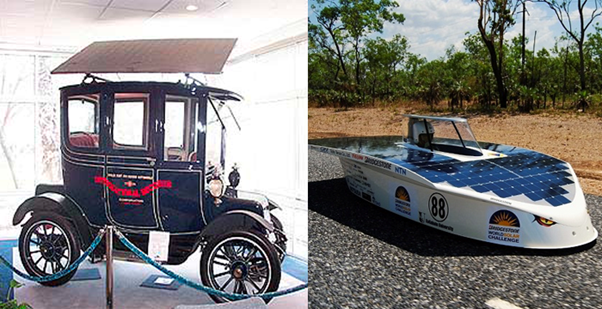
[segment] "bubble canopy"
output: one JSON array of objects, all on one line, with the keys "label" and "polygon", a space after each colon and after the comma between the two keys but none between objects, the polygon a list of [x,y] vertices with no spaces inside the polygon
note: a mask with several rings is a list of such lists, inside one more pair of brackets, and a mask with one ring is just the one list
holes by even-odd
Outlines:
[{"label": "bubble canopy", "polygon": [[462,118],[425,116],[413,115],[403,115],[409,118],[408,129],[408,140],[412,143],[417,143],[414,132],[414,124],[419,123],[424,123],[424,127],[428,134],[429,141],[428,146],[422,146],[434,150],[438,150],[466,155],[477,156],[481,156],[482,152],[481,148],[470,128],[466,119]]}]

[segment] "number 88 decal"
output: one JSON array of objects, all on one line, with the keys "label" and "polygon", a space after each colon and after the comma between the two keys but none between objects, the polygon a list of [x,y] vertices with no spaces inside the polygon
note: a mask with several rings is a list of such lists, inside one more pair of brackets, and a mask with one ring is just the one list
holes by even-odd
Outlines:
[{"label": "number 88 decal", "polygon": [[429,205],[430,213],[433,219],[439,222],[445,221],[449,213],[448,205],[446,199],[442,195],[438,193],[433,193],[429,199]]}]

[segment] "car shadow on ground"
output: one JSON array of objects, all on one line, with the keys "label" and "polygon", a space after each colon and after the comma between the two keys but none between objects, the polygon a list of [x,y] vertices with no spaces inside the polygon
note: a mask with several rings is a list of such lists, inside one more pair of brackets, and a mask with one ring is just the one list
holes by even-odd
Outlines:
[{"label": "car shadow on ground", "polygon": [[[308,183],[309,206],[310,210],[367,235],[407,251],[423,256],[484,256],[507,255],[542,256],[559,256],[568,255],[588,250],[595,246],[596,241],[583,246],[567,249],[540,250],[508,247],[465,238],[434,229],[392,213],[369,203],[352,194],[348,189],[344,178],[312,182]],[[309,237],[338,237],[335,235],[312,235],[312,221],[310,215]],[[469,217],[466,224],[471,224]]]}]

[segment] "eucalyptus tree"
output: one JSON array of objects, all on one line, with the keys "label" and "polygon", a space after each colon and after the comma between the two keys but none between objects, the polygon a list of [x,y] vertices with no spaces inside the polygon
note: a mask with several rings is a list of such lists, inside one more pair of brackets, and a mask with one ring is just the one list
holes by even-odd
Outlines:
[{"label": "eucalyptus tree", "polygon": [[[533,0],[536,2],[545,3],[555,14],[559,22],[568,35],[577,45],[579,56],[579,66],[578,70],[580,82],[580,104],[584,110],[587,104],[585,99],[587,92],[586,74],[584,48],[587,30],[592,24],[602,13],[602,0],[576,0],[578,1],[568,0],[559,1],[553,0]],[[588,7],[588,1],[590,4]]]},{"label": "eucalyptus tree", "polygon": [[[321,10],[316,17],[318,25],[309,22],[308,29],[310,44],[311,48],[312,44],[317,51],[322,50],[329,54],[338,61],[334,79],[339,80],[339,72],[342,71],[342,79],[348,78],[346,64],[344,60],[345,56],[345,38],[344,29],[340,22],[340,9],[337,7],[328,7],[328,6],[321,9]],[[310,55],[313,52],[310,48]]]},{"label": "eucalyptus tree", "polygon": [[500,107],[506,108],[508,92],[504,80],[504,36],[507,30],[515,24],[514,16],[517,8],[523,2],[520,0],[473,0],[478,4],[479,8],[478,29],[482,39],[489,53],[491,66],[496,82],[500,103]]},{"label": "eucalyptus tree", "polygon": [[469,100],[472,95],[472,90],[469,84],[472,74],[471,68],[472,64],[472,59],[470,54],[462,51],[458,51],[453,47],[446,50],[445,60],[445,72],[446,70],[445,78],[446,90],[450,100],[450,107],[453,112],[454,107],[459,105],[460,108],[463,108],[463,102]]},{"label": "eucalyptus tree", "polygon": [[445,64],[442,59],[438,59],[429,62],[420,67],[417,73],[419,82],[418,87],[418,97],[424,102],[433,110],[435,105],[445,97]]},{"label": "eucalyptus tree", "polygon": [[589,57],[590,65],[588,65],[589,69],[588,79],[590,83],[592,91],[595,91],[599,93],[602,92],[602,81],[599,80],[599,78],[602,74],[602,27],[596,24],[594,32],[588,34],[588,36],[584,49],[589,51]]},{"label": "eucalyptus tree", "polygon": [[555,63],[559,68],[557,69],[558,75],[553,77],[556,81],[555,83],[559,86],[561,90],[560,92],[562,96],[562,106],[565,107],[566,100],[566,96],[573,94],[579,91],[580,86],[578,70],[579,62],[578,49],[575,42],[567,37],[565,34],[557,38],[554,47],[552,48],[552,52],[555,56]]},{"label": "eucalyptus tree", "polygon": [[486,108],[490,108],[491,101],[495,99],[495,95],[493,93],[496,83],[491,68],[489,52],[485,47],[479,33],[472,34],[466,33],[467,37],[464,39],[463,44],[466,51],[470,56],[470,60],[469,64],[471,77],[468,85],[473,89],[473,93],[474,99],[478,100],[482,107]]},{"label": "eucalyptus tree", "polygon": [[393,97],[397,91],[395,83],[397,74],[409,55],[408,51],[409,45],[406,37],[397,34],[390,40],[386,40],[380,37],[366,40],[366,42],[362,52],[366,61],[367,70],[365,75],[368,82],[366,86],[373,97]]},{"label": "eucalyptus tree", "polygon": [[[385,23],[403,23],[405,19],[404,15],[395,11],[398,6],[397,2],[390,0],[341,0],[335,1],[317,0],[310,6],[316,13],[316,18],[318,25],[310,26],[310,36],[314,36],[319,44],[337,58],[340,67],[344,76],[349,77],[350,73],[345,59],[351,59],[353,70],[353,79],[357,84],[360,90],[361,76],[362,48],[364,40],[373,33],[382,33]],[[349,54],[344,50],[347,45],[351,49]]]}]

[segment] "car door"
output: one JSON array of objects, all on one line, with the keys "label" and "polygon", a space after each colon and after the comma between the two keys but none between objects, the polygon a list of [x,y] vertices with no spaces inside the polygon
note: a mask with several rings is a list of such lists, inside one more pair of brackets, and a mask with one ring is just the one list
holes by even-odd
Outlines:
[{"label": "car door", "polygon": [[109,93],[109,131],[106,148],[107,152],[106,171],[103,178],[96,180],[104,185],[105,189],[106,211],[108,219],[114,224],[121,227],[136,229],[160,229],[155,191],[166,184],[157,181],[156,170],[156,147],[152,141],[156,138],[155,126],[151,126],[155,117],[154,108],[161,104],[157,101],[159,94],[152,87],[141,85],[121,85]]},{"label": "car door", "polygon": [[65,192],[75,203],[85,215],[89,223],[94,226],[101,227],[108,223],[105,213],[104,189],[95,183],[96,176],[105,174],[105,153],[101,145],[106,136],[103,132],[101,122],[106,104],[106,97],[102,95],[100,89],[86,86],[75,86],[64,90],[61,104],[62,140],[61,152],[62,156],[63,180]]},{"label": "car door", "polygon": [[204,159],[204,120],[205,106],[201,102],[206,99],[191,94],[186,89],[173,89],[164,93],[164,109],[160,116],[160,134],[164,138],[160,138],[159,149],[160,149],[157,173],[159,181],[169,186],[158,190],[158,200],[161,224],[165,230],[174,233],[189,233],[199,232],[206,223],[202,210],[203,206],[204,174],[203,168],[205,164]]}]

